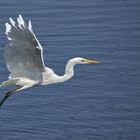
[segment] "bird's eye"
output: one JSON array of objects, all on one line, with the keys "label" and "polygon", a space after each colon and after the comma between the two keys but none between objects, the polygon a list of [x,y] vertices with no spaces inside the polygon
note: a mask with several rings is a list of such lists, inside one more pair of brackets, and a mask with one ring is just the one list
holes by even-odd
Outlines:
[{"label": "bird's eye", "polygon": [[85,60],[81,60],[81,62],[85,62]]}]

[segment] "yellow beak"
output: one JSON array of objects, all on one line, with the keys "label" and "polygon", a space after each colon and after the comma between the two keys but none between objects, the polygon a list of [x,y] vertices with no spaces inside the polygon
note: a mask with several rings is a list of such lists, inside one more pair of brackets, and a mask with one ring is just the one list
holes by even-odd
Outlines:
[{"label": "yellow beak", "polygon": [[89,64],[99,64],[101,62],[94,60],[90,60],[86,59],[85,62]]}]

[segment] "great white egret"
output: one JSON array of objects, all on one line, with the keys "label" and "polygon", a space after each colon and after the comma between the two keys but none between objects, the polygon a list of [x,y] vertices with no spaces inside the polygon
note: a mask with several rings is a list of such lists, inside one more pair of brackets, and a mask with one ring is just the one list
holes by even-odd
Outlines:
[{"label": "great white egret", "polygon": [[43,49],[41,45],[37,39],[33,31],[31,21],[29,20],[28,24],[24,21],[21,15],[19,15],[19,16],[16,23],[12,18],[9,18],[10,22],[5,24],[6,28],[6,34],[9,41],[9,45],[5,49],[5,58],[7,69],[9,70],[10,74],[7,81],[2,82],[0,86],[0,87],[11,86],[16,86],[16,89],[13,90],[6,93],[4,97],[0,103],[0,107],[4,103],[7,98],[14,93],[37,85],[46,85],[63,82],[70,79],[74,74],[74,66],[77,64],[97,64],[101,62],[94,60],[88,60],[84,58],[78,57],[71,59],[68,61],[65,69],[65,73],[63,76],[59,76],[55,74],[53,70],[45,66],[43,59]]}]

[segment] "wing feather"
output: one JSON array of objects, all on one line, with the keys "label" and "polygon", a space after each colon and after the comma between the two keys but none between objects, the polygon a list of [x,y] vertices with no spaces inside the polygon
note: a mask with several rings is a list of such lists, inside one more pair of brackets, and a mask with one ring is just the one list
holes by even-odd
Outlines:
[{"label": "wing feather", "polygon": [[26,77],[35,80],[42,78],[42,72],[45,71],[45,67],[43,59],[43,49],[41,45],[37,39],[33,31],[31,21],[28,22],[28,26],[25,22],[20,14],[19,16],[16,23],[12,18],[9,18],[10,22],[5,24],[6,28],[6,34],[9,41],[9,43],[8,47],[5,48],[5,58],[7,67],[10,72],[10,74],[9,78],[22,77]]}]

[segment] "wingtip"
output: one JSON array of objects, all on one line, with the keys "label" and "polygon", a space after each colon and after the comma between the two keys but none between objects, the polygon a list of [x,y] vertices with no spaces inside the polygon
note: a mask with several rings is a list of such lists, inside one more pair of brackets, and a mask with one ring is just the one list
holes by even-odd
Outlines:
[{"label": "wingtip", "polygon": [[19,16],[17,18],[17,22],[19,27],[22,29],[22,25],[25,29],[26,28],[25,25],[25,23],[20,13]]},{"label": "wingtip", "polygon": [[19,17],[22,17],[21,13],[20,15],[19,13]]},{"label": "wingtip", "polygon": [[28,22],[28,28],[31,33],[33,33],[32,23],[30,19]]},{"label": "wingtip", "polygon": [[18,18],[23,21],[23,18],[21,14],[19,14]]},{"label": "wingtip", "polygon": [[9,19],[12,26],[15,27],[16,27],[15,22],[11,17]]},{"label": "wingtip", "polygon": [[5,33],[8,34],[8,31],[9,33],[11,29],[11,25],[7,22],[5,23],[6,31]]}]

